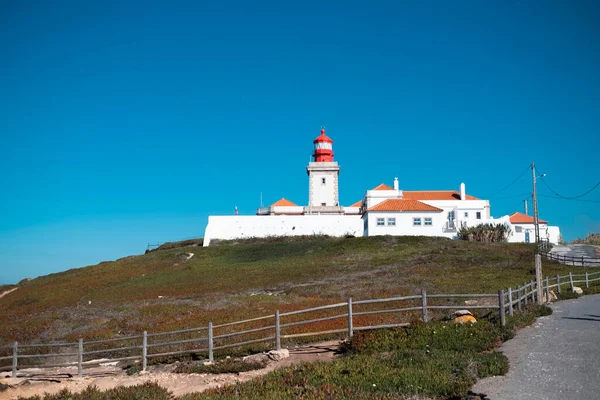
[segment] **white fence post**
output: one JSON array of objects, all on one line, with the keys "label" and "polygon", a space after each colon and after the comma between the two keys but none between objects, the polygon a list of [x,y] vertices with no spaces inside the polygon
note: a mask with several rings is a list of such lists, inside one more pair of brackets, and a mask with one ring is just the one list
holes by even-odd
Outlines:
[{"label": "white fence post", "polygon": [[350,339],[353,335],[353,327],[352,308],[352,298],[348,298],[348,336]]},{"label": "white fence post", "polygon": [[212,322],[208,322],[208,346],[209,358],[209,362],[213,362],[214,361],[213,348],[213,326]]},{"label": "white fence post", "polygon": [[18,343],[16,340],[13,345],[13,350],[12,369],[12,377],[15,378],[17,377],[17,373],[18,353]]},{"label": "white fence post", "polygon": [[501,326],[505,326],[505,310],[504,295],[504,291],[499,289],[498,294],[499,310]]},{"label": "white fence post", "polygon": [[143,331],[142,356],[142,370],[146,372],[147,366],[147,331]]},{"label": "white fence post", "polygon": [[560,294],[561,292],[561,286],[560,279],[560,275],[557,275],[557,293]]},{"label": "white fence post", "polygon": [[589,288],[589,280],[588,273],[586,270],[585,274],[585,278],[586,288]]},{"label": "white fence post", "polygon": [[572,276],[572,272],[569,272],[569,276],[571,291],[572,293],[574,290],[574,285]]},{"label": "white fence post", "polygon": [[280,319],[279,310],[275,310],[275,327],[276,333],[275,337],[276,341],[276,349],[277,351],[281,350],[280,331]]},{"label": "white fence post", "polygon": [[531,291],[532,289],[531,297],[532,303],[535,303],[536,299],[535,300],[536,293],[535,284],[533,280],[531,280]]},{"label": "white fence post", "polygon": [[81,378],[83,374],[83,364],[82,366],[83,360],[83,340],[81,337],[78,342],[78,377]]},{"label": "white fence post", "polygon": [[528,303],[528,291],[527,289],[528,285],[526,282],[523,287],[524,291],[523,301],[523,305],[526,306]]},{"label": "white fence post", "polygon": [[521,286],[517,286],[517,297],[518,295],[517,303],[517,307],[520,313],[522,310],[522,303],[521,296],[522,298],[521,290]]},{"label": "white fence post", "polygon": [[422,318],[423,322],[428,322],[427,307],[426,291],[423,287],[421,290],[422,310]]},{"label": "white fence post", "polygon": [[549,279],[547,276],[545,279],[545,283],[546,287],[545,288],[546,298],[546,302],[550,302],[550,296]]},{"label": "white fence post", "polygon": [[512,289],[510,286],[508,289],[508,298],[509,312],[509,316],[513,316],[514,311],[513,308]]}]

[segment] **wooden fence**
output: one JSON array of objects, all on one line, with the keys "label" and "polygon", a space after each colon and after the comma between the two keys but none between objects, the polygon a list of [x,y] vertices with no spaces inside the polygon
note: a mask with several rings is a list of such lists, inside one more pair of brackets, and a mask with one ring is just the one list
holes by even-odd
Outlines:
[{"label": "wooden fence", "polygon": [[[34,367],[77,367],[78,376],[82,376],[86,368],[119,361],[141,361],[141,366],[145,371],[149,359],[171,357],[186,354],[201,354],[213,362],[215,352],[255,344],[267,344],[280,351],[283,341],[289,342],[295,338],[320,337],[327,335],[353,336],[355,331],[408,326],[410,321],[418,318],[426,322],[430,320],[432,314],[440,311],[464,309],[475,310],[490,310],[499,314],[500,324],[505,325],[506,312],[512,316],[515,308],[520,311],[526,304],[536,301],[537,289],[535,282],[531,281],[515,288],[499,290],[497,294],[428,294],[423,290],[417,295],[354,301],[350,298],[345,302],[281,313],[277,309],[274,314],[216,325],[210,322],[206,326],[169,332],[151,333],[145,331],[138,335],[98,341],[79,341],[68,343],[24,344],[17,343],[0,348],[6,356],[0,356],[0,371],[11,371],[14,378],[19,370]],[[585,284],[587,288],[593,282],[600,281],[600,272],[587,273],[578,275],[572,274],[552,278],[546,277],[543,286],[548,300],[550,290],[555,287],[559,294],[566,284],[572,290],[575,284]],[[477,304],[466,306],[463,299],[477,299]]]}]

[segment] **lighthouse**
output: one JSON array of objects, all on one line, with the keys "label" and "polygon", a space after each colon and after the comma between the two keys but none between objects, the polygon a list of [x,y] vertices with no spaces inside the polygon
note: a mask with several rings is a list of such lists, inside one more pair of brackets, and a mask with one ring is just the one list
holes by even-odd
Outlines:
[{"label": "lighthouse", "polygon": [[338,182],[340,168],[337,162],[334,161],[333,140],[326,135],[325,129],[321,129],[321,134],[313,141],[314,149],[313,157],[314,161],[309,163],[306,169],[309,177],[309,189],[308,214],[344,214],[344,209],[339,205]]}]

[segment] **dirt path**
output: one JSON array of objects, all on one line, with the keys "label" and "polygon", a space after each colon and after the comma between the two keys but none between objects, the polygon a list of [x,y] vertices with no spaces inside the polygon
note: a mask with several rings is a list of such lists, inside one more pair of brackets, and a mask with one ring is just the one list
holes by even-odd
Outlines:
[{"label": "dirt path", "polygon": [[200,392],[210,388],[246,381],[266,374],[278,368],[302,362],[327,361],[332,361],[339,352],[340,340],[315,343],[309,346],[290,348],[290,357],[278,362],[270,362],[265,369],[234,374],[176,374],[171,372],[177,364],[155,366],[149,367],[149,372],[129,377],[122,369],[108,365],[103,367],[86,369],[84,378],[76,378],[77,371],[75,367],[56,369],[32,369],[19,371],[19,378],[2,378],[0,382],[11,386],[8,390],[0,393],[0,399],[15,399],[20,396],[26,397],[48,393],[56,393],[65,388],[73,392],[80,392],[90,385],[94,385],[103,390],[109,389],[119,386],[129,386],[151,381],[155,382],[171,391],[176,396],[180,396],[194,392]]},{"label": "dirt path", "polygon": [[14,287],[16,288],[11,289],[0,294],[0,298],[1,298],[17,290],[18,288],[19,287]]}]

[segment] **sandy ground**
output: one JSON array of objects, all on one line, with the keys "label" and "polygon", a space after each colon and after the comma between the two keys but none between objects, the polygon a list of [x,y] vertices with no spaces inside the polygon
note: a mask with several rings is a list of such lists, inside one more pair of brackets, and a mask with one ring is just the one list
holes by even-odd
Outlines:
[{"label": "sandy ground", "polygon": [[337,353],[341,342],[337,340],[318,343],[302,347],[290,348],[290,357],[277,362],[270,362],[265,369],[234,374],[176,374],[171,372],[177,364],[154,366],[149,367],[148,372],[132,376],[128,376],[123,369],[108,365],[101,367],[85,369],[84,378],[76,378],[77,372],[76,368],[37,369],[19,370],[18,378],[9,378],[9,373],[4,374],[0,382],[9,385],[9,389],[0,393],[0,399],[15,399],[20,396],[25,397],[47,393],[56,393],[65,388],[73,392],[81,391],[90,385],[94,385],[104,390],[120,386],[130,386],[149,381],[153,381],[166,388],[176,396],[180,396],[193,392],[200,392],[210,388],[246,381],[266,374],[274,369],[302,362],[327,361],[333,360]]}]

